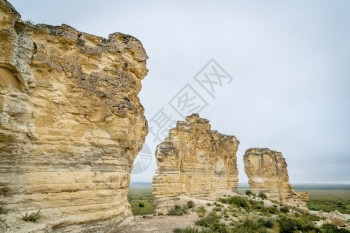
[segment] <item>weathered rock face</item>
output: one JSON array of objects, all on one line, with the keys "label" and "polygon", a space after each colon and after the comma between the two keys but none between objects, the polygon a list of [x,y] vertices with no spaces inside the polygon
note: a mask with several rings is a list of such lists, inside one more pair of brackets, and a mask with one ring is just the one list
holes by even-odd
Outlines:
[{"label": "weathered rock face", "polygon": [[333,224],[341,227],[346,226],[347,226],[347,220],[345,215],[336,210],[326,213],[328,212],[319,211],[317,214],[321,217],[325,218],[327,223]]},{"label": "weathered rock face", "polygon": [[[90,231],[95,232],[108,232],[121,223],[130,220],[132,216],[127,197],[130,175],[133,162],[145,139],[147,132],[147,123],[138,96],[141,86],[141,81],[147,73],[146,64],[147,56],[140,42],[133,37],[119,33],[111,34],[108,39],[79,32],[68,26],[31,25],[21,22],[20,16],[6,0],[0,0],[0,195],[0,206],[11,210],[6,216],[7,223],[0,224],[1,232],[7,227],[16,226],[16,221],[21,221],[21,229],[8,229],[8,232],[30,231],[36,226],[44,231],[61,230],[68,232]],[[25,213],[40,210],[43,217],[37,224],[26,225],[19,217]]]},{"label": "weathered rock face", "polygon": [[238,172],[236,162],[236,152],[238,148],[239,142],[236,137],[220,134],[216,131],[212,131],[208,120],[199,118],[197,113],[187,117],[185,121],[178,121],[176,127],[170,130],[169,135],[163,143],[159,144],[156,151],[156,155],[158,168],[153,179],[153,190],[156,213],[166,213],[168,209],[181,201],[181,196],[212,200],[225,194],[231,194],[236,191],[238,183]]},{"label": "weathered rock face", "polygon": [[296,205],[301,205],[301,207],[306,204],[308,197],[307,193],[297,194],[294,192],[290,183],[287,168],[287,164],[285,160],[280,152],[274,151],[264,148],[251,148],[246,151],[244,157],[244,161],[245,171],[247,175],[250,188],[253,192],[257,193],[262,192],[266,194],[270,198],[287,204]]}]

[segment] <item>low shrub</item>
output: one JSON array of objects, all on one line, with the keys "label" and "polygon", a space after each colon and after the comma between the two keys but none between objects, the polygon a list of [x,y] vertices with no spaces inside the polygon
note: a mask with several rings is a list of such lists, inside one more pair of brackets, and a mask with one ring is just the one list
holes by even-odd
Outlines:
[{"label": "low shrub", "polygon": [[214,224],[215,223],[219,223],[219,218],[215,212],[211,212],[210,214],[205,217],[202,218],[196,221],[195,220],[195,224],[199,226],[208,227]]},{"label": "low shrub", "polygon": [[1,187],[0,190],[0,196],[10,196],[11,194],[11,189],[8,187]]},{"label": "low shrub", "polygon": [[260,218],[258,221],[259,225],[264,226],[264,227],[272,229],[275,225],[275,220],[270,218],[264,219],[266,218]]},{"label": "low shrub", "polygon": [[198,208],[197,209],[196,211],[199,217],[204,217],[206,212],[206,209],[202,206]]},{"label": "low shrub", "polygon": [[222,233],[228,233],[229,231],[226,225],[218,222],[216,222],[212,224],[209,229],[209,232]]},{"label": "low shrub", "polygon": [[140,207],[144,207],[146,205],[142,202],[139,202],[138,206]]},{"label": "low shrub", "polygon": [[222,207],[222,205],[220,203],[214,202],[214,205],[218,207]]},{"label": "low shrub", "polygon": [[249,207],[249,203],[247,198],[246,197],[238,196],[233,196],[227,199],[227,203],[232,204],[238,207],[246,208]]},{"label": "low shrub", "polygon": [[317,216],[318,215],[311,214],[308,212],[299,208],[293,208],[294,210],[298,212],[298,213],[299,214],[295,213],[295,216],[299,217],[301,219],[305,219],[305,220],[310,222],[313,221],[317,221],[321,220],[321,217]]},{"label": "low shrub", "polygon": [[336,225],[327,223],[328,224],[324,224],[320,227],[322,233],[350,233],[350,231],[346,229],[343,228],[339,229],[338,228]]},{"label": "low shrub", "polygon": [[236,226],[233,232],[246,233],[267,233],[267,229],[264,227],[262,225],[259,221],[255,221],[254,219],[247,218],[249,219],[245,219],[240,225]]},{"label": "low shrub", "polygon": [[249,202],[251,209],[259,211],[265,210],[264,202],[263,201],[259,201],[249,200]]},{"label": "low shrub", "polygon": [[234,217],[239,217],[239,214],[237,212],[233,212],[232,215]]},{"label": "low shrub", "polygon": [[278,201],[274,200],[269,200],[273,203],[276,204],[280,204]]},{"label": "low shrub", "polygon": [[281,212],[284,213],[289,213],[289,207],[286,206],[282,206],[280,209]]},{"label": "low shrub", "polygon": [[265,193],[264,193],[260,191],[258,195],[258,197],[259,197],[264,200],[268,199]]},{"label": "low shrub", "polygon": [[173,215],[177,216],[182,215],[187,213],[187,209],[182,207],[178,205],[176,205],[168,211],[168,215]]},{"label": "low shrub", "polygon": [[296,231],[308,232],[313,230],[316,231],[317,229],[312,222],[302,218],[296,218],[296,219],[284,216],[281,217],[281,218],[277,220],[279,224],[281,233],[293,233]]},{"label": "low shrub", "polygon": [[1,206],[0,207],[0,215],[2,214],[6,214],[10,211],[9,210]]},{"label": "low shrub", "polygon": [[245,194],[249,196],[253,195],[253,192],[251,190],[247,190],[246,189]]},{"label": "low shrub", "polygon": [[330,224],[323,224],[321,227],[321,232],[324,233],[333,233],[337,232],[338,229],[336,225]]},{"label": "low shrub", "polygon": [[41,214],[39,209],[37,212],[33,212],[29,214],[27,212],[23,217],[22,215],[22,220],[26,221],[35,222],[41,218]]},{"label": "low shrub", "polygon": [[222,203],[226,204],[227,203],[227,199],[223,198],[219,198],[219,201]]},{"label": "low shrub", "polygon": [[34,24],[35,26],[35,22],[29,19],[24,21],[25,23],[33,26]]},{"label": "low shrub", "polygon": [[189,208],[193,208],[195,205],[195,203],[191,200],[187,202],[187,207]]},{"label": "low shrub", "polygon": [[178,228],[174,228],[173,232],[176,233],[198,233],[202,232],[198,230],[198,229],[190,227],[188,227],[184,229]]},{"label": "low shrub", "polygon": [[266,209],[268,213],[273,214],[278,214],[279,212],[279,211],[276,205],[274,205],[272,206],[264,208]]}]

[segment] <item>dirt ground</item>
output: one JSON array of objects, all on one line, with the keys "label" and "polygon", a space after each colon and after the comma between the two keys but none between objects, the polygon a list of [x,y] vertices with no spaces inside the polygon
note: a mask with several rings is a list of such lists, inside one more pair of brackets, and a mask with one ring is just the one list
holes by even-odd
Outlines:
[{"label": "dirt ground", "polygon": [[149,232],[156,233],[173,233],[173,229],[177,227],[184,228],[188,226],[194,226],[194,222],[198,219],[198,214],[192,212],[187,215],[179,216],[151,216],[144,218],[141,216],[135,216],[135,223],[131,226],[125,226],[121,231],[121,233],[145,233]]}]

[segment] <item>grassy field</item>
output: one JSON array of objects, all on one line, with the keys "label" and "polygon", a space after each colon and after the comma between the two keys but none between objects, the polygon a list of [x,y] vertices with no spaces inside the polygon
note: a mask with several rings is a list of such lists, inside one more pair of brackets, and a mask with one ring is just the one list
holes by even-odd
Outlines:
[{"label": "grassy field", "polygon": [[350,191],[342,190],[309,190],[309,197],[308,208],[311,210],[322,210],[326,212],[337,210],[342,213],[346,214],[350,214]]},{"label": "grassy field", "polygon": [[[297,186],[296,184],[295,189],[296,192],[309,192],[309,199],[308,206],[310,210],[322,210],[326,212],[337,210],[342,213],[346,214],[350,214],[350,186],[329,186],[325,185],[321,186]],[[154,213],[154,207],[153,200],[152,189],[151,185],[132,185],[129,189],[128,199],[131,205],[132,210],[135,215],[145,215]],[[239,193],[243,194],[248,187],[242,187],[238,189]],[[142,208],[140,204],[141,203],[145,204]]]},{"label": "grassy field", "polygon": [[[295,192],[309,192],[309,197],[308,208],[311,210],[322,210],[326,212],[337,210],[344,214],[350,214],[350,185],[293,185]],[[244,186],[245,187],[239,188],[239,193],[243,194],[248,187]]]},{"label": "grassy field", "polygon": [[128,200],[131,206],[133,214],[136,215],[143,215],[154,214],[154,208],[153,199],[152,188],[149,186],[132,186],[129,188],[128,199]]}]

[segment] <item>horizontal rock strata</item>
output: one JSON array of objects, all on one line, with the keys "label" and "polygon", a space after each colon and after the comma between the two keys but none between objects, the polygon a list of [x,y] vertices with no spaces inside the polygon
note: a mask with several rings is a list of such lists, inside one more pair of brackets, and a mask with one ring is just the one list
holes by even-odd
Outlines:
[{"label": "horizontal rock strata", "polygon": [[303,207],[308,199],[307,193],[299,194],[295,193],[290,183],[287,168],[287,164],[285,160],[280,152],[275,151],[265,148],[251,148],[246,151],[244,157],[244,161],[245,173],[247,174],[248,178],[249,185],[251,190],[256,193],[262,192],[266,194],[270,199],[276,200],[280,202],[292,205],[298,205],[301,207]]},{"label": "horizontal rock strata", "polygon": [[[147,56],[140,41],[130,36],[119,33],[110,34],[108,39],[80,32],[69,26],[32,25],[21,21],[19,13],[5,0],[0,0],[0,169],[0,206],[10,210],[0,225],[0,232],[35,231],[30,227],[37,226],[42,231],[86,232],[110,232],[118,225],[131,219],[132,215],[127,197],[131,169],[135,157],[142,146],[147,132],[147,123],[138,96],[141,86],[141,81],[147,73],[146,64]],[[35,224],[28,225],[20,219],[22,215],[40,210],[43,217]]]},{"label": "horizontal rock strata", "polygon": [[201,119],[197,113],[187,117],[185,121],[181,121],[177,122],[177,126],[169,131],[169,136],[162,143],[157,146],[156,155],[158,168],[153,179],[153,190],[155,206],[155,212],[164,214],[172,207],[176,204],[181,202],[181,196],[191,197],[201,199],[213,200],[226,194],[232,194],[236,191],[238,183],[238,172],[236,162],[236,153],[238,148],[239,142],[236,137],[221,134],[216,131],[212,131],[208,120]]}]

